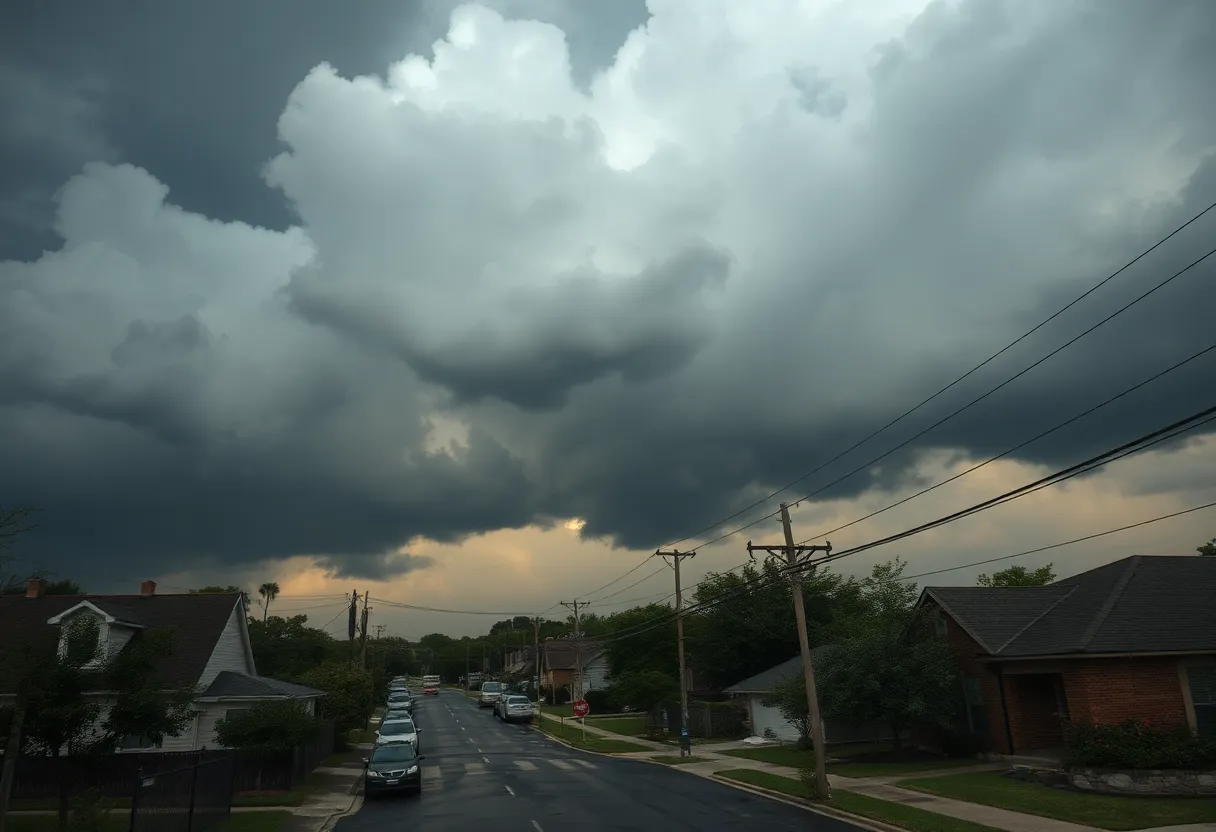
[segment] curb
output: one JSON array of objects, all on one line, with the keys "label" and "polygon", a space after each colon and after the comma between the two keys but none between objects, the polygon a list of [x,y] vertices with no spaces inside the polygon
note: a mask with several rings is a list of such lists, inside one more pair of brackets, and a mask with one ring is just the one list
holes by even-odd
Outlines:
[{"label": "curb", "polygon": [[339,819],[356,813],[362,808],[363,800],[363,796],[358,794],[354,794],[350,805],[344,810],[329,814],[322,823],[318,832],[330,832],[334,827]]},{"label": "curb", "polygon": [[781,792],[723,777],[716,774],[698,775],[725,785],[814,813],[844,821],[871,832],[907,832],[906,829],[862,816],[815,804],[810,801],[792,797]]}]

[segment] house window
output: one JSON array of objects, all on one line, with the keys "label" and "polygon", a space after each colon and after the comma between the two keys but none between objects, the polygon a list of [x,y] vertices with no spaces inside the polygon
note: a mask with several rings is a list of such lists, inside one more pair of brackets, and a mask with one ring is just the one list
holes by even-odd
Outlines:
[{"label": "house window", "polygon": [[154,741],[146,735],[128,735],[123,738],[121,745],[121,749],[125,751],[148,750],[160,747],[161,743]]},{"label": "house window", "polygon": [[83,612],[63,622],[61,627],[60,656],[73,666],[84,666],[99,659],[103,632],[101,622],[92,615]]},{"label": "house window", "polygon": [[964,694],[967,710],[968,726],[972,734],[982,736],[986,735],[988,726],[981,683],[978,677],[964,677]]},{"label": "house window", "polygon": [[947,621],[941,617],[934,618],[934,629],[936,634],[943,636],[947,634]]},{"label": "house window", "polygon": [[1197,733],[1203,737],[1216,737],[1216,665],[1187,667],[1187,677],[1196,720]]}]

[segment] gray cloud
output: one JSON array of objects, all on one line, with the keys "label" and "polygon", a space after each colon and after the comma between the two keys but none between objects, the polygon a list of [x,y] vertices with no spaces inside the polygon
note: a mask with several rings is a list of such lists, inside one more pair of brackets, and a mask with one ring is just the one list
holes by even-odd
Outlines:
[{"label": "gray cloud", "polygon": [[[250,21],[232,50],[241,60],[174,97],[171,80],[203,57],[228,12],[209,10],[163,76],[136,84],[136,69],[162,48],[138,41],[89,48],[62,71],[105,79],[100,134],[133,166],[91,165],[60,191],[54,230],[65,242],[45,256],[25,237],[18,258],[0,264],[0,433],[0,493],[45,508],[36,553],[69,562],[71,575],[140,575],[172,563],[234,565],[311,553],[339,575],[372,578],[418,563],[384,556],[419,536],[450,542],[486,530],[583,517],[585,533],[644,548],[693,532],[817,466],[976,364],[1216,198],[1216,115],[1200,105],[1216,76],[1216,12],[1202,0],[1161,5],[968,1],[858,22],[830,8],[823,19],[756,18],[747,4],[669,4],[612,59],[628,28],[618,16],[605,31],[558,3],[501,8],[567,26],[573,82],[558,30],[462,10],[448,42],[426,49],[446,28],[447,4],[424,5],[414,17],[373,10],[333,36],[331,12],[303,6],[282,50],[268,49],[271,15]],[[1216,269],[1209,261],[924,439],[824,493],[833,498],[918,482],[917,460],[932,450],[996,454],[1210,343]],[[1216,220],[1212,215],[905,423],[790,490],[807,493],[896,444],[1053,349],[1207,249]],[[1068,464],[1208,404],[1210,357],[1022,453],[1027,461]],[[467,428],[468,441],[436,452],[429,424],[438,417]],[[1144,485],[1146,492],[1204,486],[1200,477]],[[413,47],[429,61],[396,64]]]},{"label": "gray cloud", "polygon": [[374,581],[383,581],[398,577],[413,571],[424,569],[434,565],[434,560],[428,556],[414,555],[407,553],[390,553],[375,557],[353,557],[347,558],[336,556],[322,558],[316,563],[332,578],[364,579]]}]

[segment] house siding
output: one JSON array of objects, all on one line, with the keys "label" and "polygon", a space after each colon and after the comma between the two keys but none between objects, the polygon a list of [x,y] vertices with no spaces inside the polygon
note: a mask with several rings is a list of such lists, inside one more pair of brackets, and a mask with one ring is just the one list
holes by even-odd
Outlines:
[{"label": "house siding", "polygon": [[600,656],[588,664],[585,669],[585,677],[584,690],[603,690],[608,687],[607,678],[608,667],[607,658],[604,656]]},{"label": "house siding", "polygon": [[1130,718],[1141,719],[1148,718],[1162,727],[1187,725],[1187,714],[1179,670],[1179,659],[1172,657],[1139,657],[1124,659],[1094,659],[1074,663],[1063,673],[1072,719],[1101,723],[1118,722]]},{"label": "house siding", "polygon": [[205,689],[216,677],[221,672],[226,670],[244,674],[254,675],[254,669],[249,666],[246,649],[246,641],[241,617],[244,613],[240,604],[236,604],[225,627],[216,643],[211,656],[198,683],[200,689]]}]

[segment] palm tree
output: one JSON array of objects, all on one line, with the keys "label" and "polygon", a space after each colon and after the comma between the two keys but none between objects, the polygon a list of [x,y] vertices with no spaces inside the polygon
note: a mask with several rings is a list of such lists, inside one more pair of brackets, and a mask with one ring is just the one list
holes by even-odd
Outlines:
[{"label": "palm tree", "polygon": [[265,621],[267,617],[270,604],[277,597],[280,592],[280,588],[277,582],[266,582],[259,586],[258,593],[263,597],[263,620]]}]

